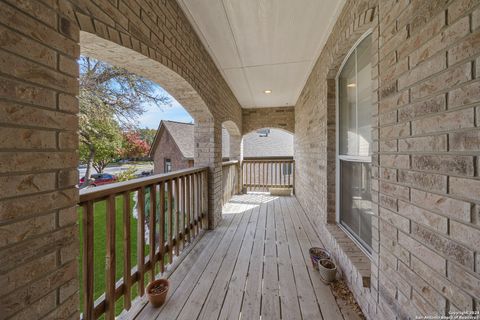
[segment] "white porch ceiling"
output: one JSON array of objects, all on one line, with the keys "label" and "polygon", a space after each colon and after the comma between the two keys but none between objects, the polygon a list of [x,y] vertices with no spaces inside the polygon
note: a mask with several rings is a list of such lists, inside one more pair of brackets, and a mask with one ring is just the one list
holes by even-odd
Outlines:
[{"label": "white porch ceiling", "polygon": [[[263,107],[295,105],[304,85],[340,11],[346,0],[177,0],[240,103],[244,107]],[[266,94],[264,90],[271,90],[272,94]]]}]

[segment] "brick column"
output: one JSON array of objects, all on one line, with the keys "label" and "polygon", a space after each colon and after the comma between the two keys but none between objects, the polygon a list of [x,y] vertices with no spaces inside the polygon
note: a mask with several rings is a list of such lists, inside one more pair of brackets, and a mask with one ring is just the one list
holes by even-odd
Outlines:
[{"label": "brick column", "polygon": [[78,117],[78,66],[79,48],[78,44],[79,32],[74,22],[67,19],[53,1],[44,2],[36,1],[0,1],[0,96],[2,101],[0,105],[0,272],[0,318],[5,319],[78,319],[79,297],[78,293],[77,262],[79,247],[76,204],[78,199],[77,181]]},{"label": "brick column", "polygon": [[230,160],[242,160],[243,158],[242,145],[242,138],[240,135],[236,135],[230,134],[230,138],[229,143],[230,151],[229,156]]},{"label": "brick column", "polygon": [[215,120],[209,116],[197,116],[195,126],[195,166],[210,166],[208,185],[209,183],[208,220],[208,225],[209,229],[216,228],[222,217],[222,150],[221,144],[222,136],[222,127],[221,122]]}]

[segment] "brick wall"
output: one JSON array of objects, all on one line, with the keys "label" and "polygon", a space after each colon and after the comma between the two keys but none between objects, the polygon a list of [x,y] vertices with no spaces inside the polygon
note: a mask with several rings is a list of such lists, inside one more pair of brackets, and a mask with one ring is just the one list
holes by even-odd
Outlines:
[{"label": "brick wall", "polygon": [[[374,1],[347,1],[295,107],[295,125],[296,193],[300,201],[326,240],[326,245],[334,251],[354,294],[369,319],[389,319],[449,313],[458,310],[480,310],[480,179],[479,175],[480,125],[480,84],[479,79],[480,45],[480,1],[427,1],[385,0],[378,3]],[[361,281],[363,271],[356,267],[343,244],[343,234],[333,223],[335,219],[335,77],[347,53],[362,34],[369,29],[373,30],[372,74],[373,82],[372,94],[375,110],[373,116],[372,197],[374,202],[373,237],[373,256],[370,266],[371,288],[364,288]]]},{"label": "brick wall", "polygon": [[196,121],[195,146],[195,158],[198,164],[210,166],[209,185],[209,226],[214,227],[221,218],[221,123],[228,120],[233,122],[241,129],[242,115],[240,106],[182,12],[174,0],[153,1],[147,0],[82,0],[78,1],[60,0],[23,1],[7,0],[0,2],[0,100],[0,223],[0,319],[78,318],[78,293],[77,260],[79,247],[76,205],[78,198],[77,182],[78,116],[78,102],[75,97],[78,92],[78,68],[76,61],[82,48],[83,53],[111,62],[157,81],[185,106]]},{"label": "brick wall", "polygon": [[185,159],[181,153],[170,133],[162,127],[159,136],[160,138],[156,147],[153,155],[154,169],[155,174],[165,173],[164,160],[167,159],[171,159],[172,171],[184,169],[188,168],[193,167],[193,160]]},{"label": "brick wall", "polygon": [[1,1],[0,7],[0,227],[0,319],[36,319],[42,317],[64,319],[78,316],[78,301],[77,258],[79,249],[76,208],[72,206],[78,201],[78,191],[75,186],[78,181],[77,166],[78,162],[77,153],[78,104],[75,96],[78,92],[78,68],[75,60],[79,54],[78,38],[73,34],[63,33],[61,27],[63,15],[41,2],[13,1]]},{"label": "brick wall", "polygon": [[293,134],[295,129],[294,108],[292,107],[275,107],[271,108],[243,108],[243,133],[244,135],[256,130],[264,128],[276,128],[285,130]]}]

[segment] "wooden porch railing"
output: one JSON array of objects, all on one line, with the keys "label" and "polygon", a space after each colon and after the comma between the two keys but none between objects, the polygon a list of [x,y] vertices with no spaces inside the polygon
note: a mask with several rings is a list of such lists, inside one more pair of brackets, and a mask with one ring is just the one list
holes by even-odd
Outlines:
[{"label": "wooden porch railing", "polygon": [[223,192],[223,204],[227,203],[233,195],[240,193],[240,166],[238,160],[232,160],[234,161],[222,162],[222,174],[223,182],[222,180]]},{"label": "wooden porch railing", "polygon": [[265,192],[269,190],[270,187],[277,187],[294,188],[295,180],[295,161],[292,159],[256,159],[254,160],[243,160],[242,165],[242,173],[243,187],[248,191],[261,191]]},{"label": "wooden porch railing", "polygon": [[[178,256],[181,251],[206,225],[206,217],[208,209],[208,169],[203,167],[183,170],[89,189],[81,190],[79,205],[82,209],[81,231],[82,235],[82,259],[83,319],[97,319],[103,315],[108,319],[115,319],[115,302],[122,297],[124,309],[130,310],[133,293],[132,287],[135,283],[138,294],[143,297],[146,273],[150,273],[149,279],[154,279],[157,272],[163,272],[166,265],[172,264],[174,255]],[[94,230],[95,219],[104,219],[106,253],[105,258],[105,293],[95,300],[94,293],[95,278],[94,265],[95,244],[93,235],[100,230]],[[138,223],[135,231],[131,230],[132,209],[131,202],[136,194],[137,200]],[[116,261],[117,253],[116,228],[121,228],[121,246],[123,253],[123,261]],[[136,249],[132,248],[132,232],[136,232],[137,241]],[[123,270],[123,275],[117,279],[116,274],[117,267]],[[132,263],[132,250],[136,250],[137,261]],[[149,228],[149,239],[145,242],[145,228]],[[119,212],[121,216],[122,225],[117,225]],[[105,208],[105,216],[100,212],[96,208]],[[117,199],[123,205],[117,210]],[[105,205],[98,205],[101,201]]]}]

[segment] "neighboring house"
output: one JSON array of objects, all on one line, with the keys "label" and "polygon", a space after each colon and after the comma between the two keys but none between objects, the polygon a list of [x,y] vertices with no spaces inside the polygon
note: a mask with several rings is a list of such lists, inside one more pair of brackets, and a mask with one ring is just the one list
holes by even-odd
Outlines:
[{"label": "neighboring house", "polygon": [[[166,120],[162,120],[160,124],[153,142],[149,155],[154,160],[154,174],[164,173],[187,168],[194,166],[194,124]],[[228,160],[229,148],[229,137],[227,129],[223,128],[222,133],[222,156],[225,162]]]},{"label": "neighboring house", "polygon": [[256,158],[276,158],[293,157],[293,135],[285,131],[278,129],[262,129],[255,132],[252,132],[244,136],[243,141],[243,159]]},{"label": "neighboring house", "polygon": [[[158,174],[188,168],[194,166],[194,124],[173,121],[161,120],[159,127],[150,151],[150,156],[154,162],[154,173]],[[259,158],[284,158],[293,157],[293,135],[287,132],[277,129],[263,129],[250,133],[244,136],[243,141],[243,151],[244,159]],[[222,134],[222,156],[225,162],[229,159],[229,135],[227,130],[223,127]]]},{"label": "neighboring house", "polygon": [[194,124],[162,120],[160,124],[150,151],[150,156],[154,162],[154,173],[156,174],[189,168],[194,166]]}]

